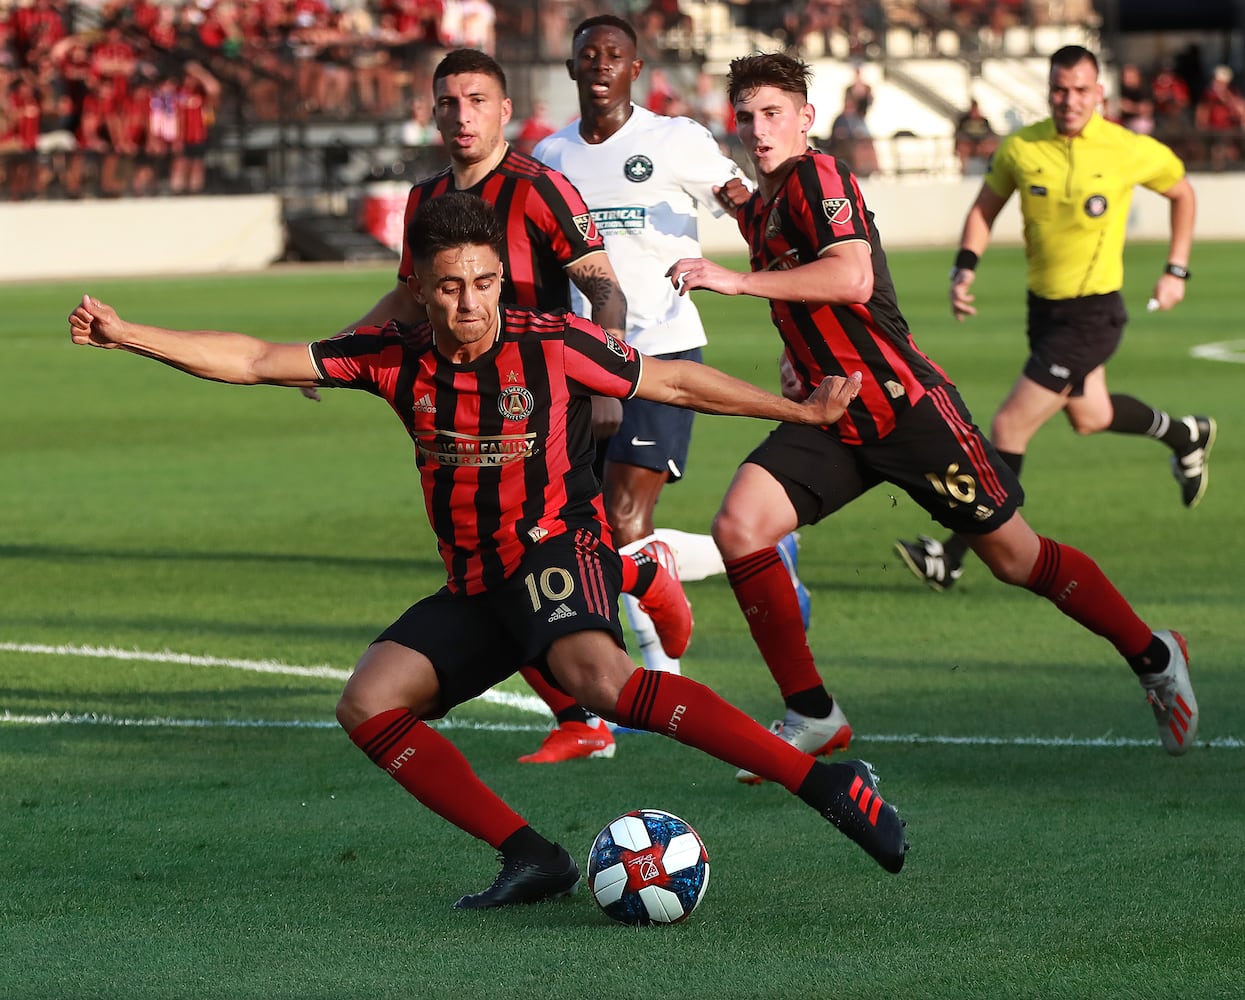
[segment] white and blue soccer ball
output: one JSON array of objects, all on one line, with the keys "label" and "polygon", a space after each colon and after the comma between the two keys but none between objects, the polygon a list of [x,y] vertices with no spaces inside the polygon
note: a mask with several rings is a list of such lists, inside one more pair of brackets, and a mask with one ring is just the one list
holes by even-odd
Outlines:
[{"label": "white and blue soccer ball", "polygon": [[637,809],[619,816],[602,829],[592,844],[588,866],[589,884],[593,897],[607,915],[620,922],[637,926],[674,923],[684,920],[694,911],[703,898],[709,882],[709,860],[703,843],[691,825],[671,813],[654,809]]}]

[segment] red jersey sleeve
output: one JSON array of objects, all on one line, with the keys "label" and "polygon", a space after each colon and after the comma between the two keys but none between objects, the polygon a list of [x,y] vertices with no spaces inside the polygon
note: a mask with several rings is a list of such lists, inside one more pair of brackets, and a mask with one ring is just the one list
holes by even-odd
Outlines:
[{"label": "red jersey sleeve", "polygon": [[309,349],[322,385],[329,387],[359,389],[389,399],[393,398],[396,384],[407,350],[412,346],[431,345],[427,323],[408,332],[389,322],[384,328],[364,327],[310,344]]},{"label": "red jersey sleeve", "polygon": [[564,367],[568,383],[573,393],[580,395],[597,395],[626,399],[632,396],[639,384],[642,368],[642,356],[624,341],[619,340],[591,321],[568,313],[564,342]]},{"label": "red jersey sleeve", "polygon": [[787,215],[818,254],[834,244],[854,240],[870,242],[869,224],[864,201],[855,179],[845,164],[829,155],[811,152],[800,160],[785,187],[789,201]]},{"label": "red jersey sleeve", "polygon": [[590,253],[604,250],[603,239],[595,227],[591,214],[577,188],[561,173],[547,168],[533,178],[528,188],[524,206],[524,216],[528,223],[548,235],[550,246],[559,263],[565,266]]}]

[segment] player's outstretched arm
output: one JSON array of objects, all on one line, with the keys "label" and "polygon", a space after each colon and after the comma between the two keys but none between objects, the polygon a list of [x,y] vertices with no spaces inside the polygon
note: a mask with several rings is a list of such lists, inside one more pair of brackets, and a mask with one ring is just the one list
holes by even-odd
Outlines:
[{"label": "player's outstretched arm", "polygon": [[737,272],[703,258],[684,258],[675,262],[665,273],[680,294],[700,288],[728,295],[749,295],[775,301],[802,302],[817,304],[852,304],[868,302],[873,292],[873,274],[871,248],[867,242],[854,240],[836,244],[828,248],[815,260],[788,268],[746,272]]},{"label": "player's outstretched arm", "polygon": [[823,426],[837,422],[860,389],[862,376],[858,371],[849,377],[829,376],[802,402],[786,399],[706,365],[695,362],[656,359],[645,355],[641,380],[635,393],[637,397],[708,413],[754,417]]},{"label": "player's outstretched arm", "polygon": [[218,331],[180,331],[133,323],[122,319],[112,307],[85,294],[68,318],[73,344],[122,350],[154,359],[200,378],[236,384],[271,384],[301,387],[317,384],[317,374],[306,344],[282,344],[265,341],[237,333]]}]

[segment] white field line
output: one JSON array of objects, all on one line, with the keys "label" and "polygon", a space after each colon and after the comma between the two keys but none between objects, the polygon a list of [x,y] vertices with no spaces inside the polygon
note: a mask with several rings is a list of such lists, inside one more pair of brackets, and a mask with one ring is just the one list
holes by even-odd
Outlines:
[{"label": "white field line", "polygon": [[[252,672],[332,679],[343,681],[349,678],[352,672],[327,665],[307,666],[288,665],[278,661],[225,658],[179,653],[167,651],[157,652],[126,650],[110,647],[29,644],[0,642],[0,652],[8,652],[145,662],[179,664],[198,667],[222,667]],[[542,700],[534,696],[489,690],[480,697],[486,701],[549,716],[549,710]]]},{"label": "white field line", "polygon": [[[0,652],[11,652],[207,666],[217,666],[248,671],[340,679],[347,678],[351,672],[328,666],[295,666],[267,660],[261,661],[201,656],[169,652],[147,652],[88,646],[57,646],[0,642]],[[0,710],[0,724],[51,725],[93,725],[123,727],[320,729],[337,728],[332,720],[307,720],[127,718],[95,713],[55,712],[39,715]],[[1119,748],[1152,747],[1156,740],[1105,736],[1088,738],[1024,736],[1010,737],[903,734],[855,734],[857,742],[920,745],[1005,746],[1052,748]],[[449,720],[434,723],[438,728],[489,731],[544,731],[548,724],[487,723]],[[482,695],[482,699],[548,716],[548,709],[539,698],[491,690]],[[1218,749],[1245,749],[1245,740],[1229,736],[1201,742],[1197,745]]]},{"label": "white field line", "polygon": [[1245,363],[1245,340],[1235,340],[1197,345],[1190,349],[1191,357],[1220,362],[1237,363]]}]

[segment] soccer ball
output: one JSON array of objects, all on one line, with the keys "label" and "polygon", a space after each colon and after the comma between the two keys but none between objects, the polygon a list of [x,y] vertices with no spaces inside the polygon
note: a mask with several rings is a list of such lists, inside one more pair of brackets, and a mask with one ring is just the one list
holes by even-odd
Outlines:
[{"label": "soccer ball", "polygon": [[605,914],[618,921],[637,926],[682,921],[692,913],[703,898],[709,882],[709,864],[706,850],[698,835],[684,820],[667,812],[653,809],[639,809],[624,814],[611,821],[596,837],[591,847],[588,870],[590,890]]}]

